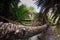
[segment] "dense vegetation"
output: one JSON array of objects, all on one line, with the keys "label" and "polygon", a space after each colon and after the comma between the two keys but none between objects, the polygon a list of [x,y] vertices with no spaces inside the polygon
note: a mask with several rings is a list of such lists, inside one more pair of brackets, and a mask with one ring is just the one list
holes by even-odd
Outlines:
[{"label": "dense vegetation", "polygon": [[[60,30],[60,0],[36,0],[36,4],[38,7],[41,7],[41,9],[39,13],[37,13],[35,12],[33,7],[28,7],[26,5],[23,4],[19,6],[18,5],[19,2],[22,2],[20,0],[2,0],[0,1],[0,21],[3,21],[3,22],[10,22],[6,24],[8,24],[11,23],[12,20],[12,23],[14,22],[17,23],[17,24],[20,23],[21,26],[22,24],[24,25],[27,24],[27,23],[30,24],[30,26],[26,27],[25,28],[21,27],[23,30],[24,33],[28,32],[26,35],[28,36],[28,35],[30,36],[30,35],[33,35],[34,34],[34,35],[37,35],[38,33],[41,32],[40,30],[43,30],[42,33],[41,33],[42,35],[38,37],[40,40],[55,40],[58,39],[58,37],[60,37],[60,31],[59,30]],[[3,24],[0,24],[0,25],[3,25],[3,26],[1,26],[1,29],[3,30],[0,35],[2,34],[5,32],[4,30],[6,29],[7,30],[9,31],[9,33],[11,33],[12,32],[13,35],[14,33],[17,29],[21,31],[22,34],[24,34],[22,33],[22,30],[19,29],[19,28],[16,29],[16,30],[13,31],[13,32],[11,30],[8,30],[7,25],[6,25],[6,28],[4,26],[6,23],[5,24],[3,23]],[[45,24],[48,24],[48,27],[45,28],[44,27],[42,28],[42,27],[40,27],[40,29],[39,29],[39,27],[37,27],[37,26],[41,26]],[[9,27],[11,26],[11,29],[12,29],[12,27],[14,28],[14,26],[11,26],[12,24],[10,26],[8,26]],[[7,37],[5,36],[5,33],[2,38]],[[10,40],[9,38],[5,40]],[[34,26],[36,26],[34,30]],[[8,32],[6,34],[8,34],[10,36],[10,34],[8,34]],[[15,39],[12,39],[12,40],[15,40]],[[31,34],[28,33],[31,33]],[[25,36],[25,35],[22,35]],[[0,39],[3,40],[3,39]],[[24,22],[26,22],[24,23]],[[30,27],[31,26],[31,28]],[[58,34],[56,35],[56,34]],[[49,36],[49,35],[51,35]],[[27,37],[27,38],[29,38]],[[18,23],[17,22],[18,22]],[[16,27],[16,26],[15,26]],[[17,26],[18,27],[18,26]],[[6,29],[7,28],[7,29]],[[38,31],[37,31],[38,30]],[[11,32],[10,32],[11,31]],[[57,31],[57,32],[56,32]],[[2,32],[3,32],[3,33]],[[20,32],[19,32],[20,33]],[[34,33],[33,33],[34,32]],[[17,37],[17,36],[16,37]],[[19,36],[20,37],[20,36]],[[53,37],[52,37],[53,36]],[[14,37],[15,38],[15,37]],[[25,39],[24,40],[25,40]]]}]

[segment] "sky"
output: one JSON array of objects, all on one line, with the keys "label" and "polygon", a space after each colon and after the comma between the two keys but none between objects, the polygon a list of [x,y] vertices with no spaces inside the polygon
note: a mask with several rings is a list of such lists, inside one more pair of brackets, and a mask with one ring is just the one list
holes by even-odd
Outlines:
[{"label": "sky", "polygon": [[22,4],[24,4],[28,6],[29,8],[30,6],[34,7],[34,10],[38,13],[40,9],[41,8],[36,7],[38,6],[34,4],[35,2],[36,1],[28,0],[20,0]]}]

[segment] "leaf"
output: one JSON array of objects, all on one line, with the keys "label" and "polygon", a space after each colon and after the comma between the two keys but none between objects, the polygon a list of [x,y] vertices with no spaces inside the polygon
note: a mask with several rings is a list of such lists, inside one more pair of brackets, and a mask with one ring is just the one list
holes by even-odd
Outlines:
[{"label": "leaf", "polygon": [[55,23],[53,24],[57,24],[58,20],[59,20],[59,16],[55,19]]}]

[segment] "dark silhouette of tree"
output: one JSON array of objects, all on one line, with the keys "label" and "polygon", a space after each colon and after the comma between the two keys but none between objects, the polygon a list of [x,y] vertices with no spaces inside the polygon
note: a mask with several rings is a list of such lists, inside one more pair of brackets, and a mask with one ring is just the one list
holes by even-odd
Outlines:
[{"label": "dark silhouette of tree", "polygon": [[[11,4],[16,3],[16,4],[21,0],[0,0],[0,16],[2,16],[9,19],[10,18],[11,20],[12,13],[10,11]],[[8,22],[6,20],[5,21],[3,18],[3,22],[4,21]],[[2,21],[2,19],[1,20],[0,21]]]}]

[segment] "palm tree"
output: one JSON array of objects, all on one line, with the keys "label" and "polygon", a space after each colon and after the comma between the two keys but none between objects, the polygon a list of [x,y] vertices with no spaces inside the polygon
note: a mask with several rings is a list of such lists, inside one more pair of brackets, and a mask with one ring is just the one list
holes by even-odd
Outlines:
[{"label": "palm tree", "polygon": [[[51,24],[58,27],[57,25],[59,25],[60,24],[60,0],[37,0],[37,2],[36,3],[38,7],[41,7],[40,14],[43,14],[43,16],[40,15],[45,20],[43,21],[44,24],[44,21],[45,21],[46,24],[48,22]],[[45,40],[44,38],[46,38],[47,35],[49,35],[47,33],[48,31],[43,33],[44,38],[42,38],[42,40]],[[51,36],[48,36],[46,40],[50,40],[50,39],[48,39],[48,37],[51,37]],[[49,28],[48,30],[50,29],[51,31],[52,29]],[[51,40],[55,40],[54,38],[52,39]],[[46,35],[44,36],[44,34]],[[40,20],[40,17],[39,17]],[[51,26],[50,26],[51,27]],[[52,32],[51,33],[52,33]],[[50,34],[50,33],[49,33]],[[55,33],[54,34],[55,34]]]},{"label": "palm tree", "polygon": [[[0,36],[2,36],[0,37],[0,40],[17,40],[15,38],[22,38],[26,36],[26,37],[30,37],[39,33],[42,31],[44,31],[49,26],[45,25],[41,27],[39,25],[38,27],[32,27],[30,26],[30,27],[27,26],[27,27],[22,25],[20,26],[18,25],[17,26],[15,24],[11,24],[11,23],[2,23],[0,22],[0,27],[1,27],[0,31],[1,31]],[[7,19],[10,18],[11,15],[10,15],[11,13],[10,13],[10,7],[12,2],[15,6],[16,7],[15,2],[17,4],[18,3],[18,0],[2,0],[0,1],[0,6],[1,6],[0,13],[2,14],[0,16],[3,16],[6,17]],[[41,31],[38,30],[41,30]],[[18,31],[20,31],[18,32]],[[13,2],[14,2],[14,3]],[[1,19],[0,19],[1,20]],[[11,24],[11,25],[10,24]],[[16,33],[17,32],[17,33]],[[15,35],[16,34],[16,35]],[[31,35],[32,34],[32,35]]]},{"label": "palm tree", "polygon": [[[39,12],[44,13],[44,14],[47,18],[47,15],[49,11],[51,9],[52,10],[51,13],[48,14],[51,14],[50,16],[53,15],[53,17],[51,17],[55,19],[54,20],[58,17],[60,17],[60,1],[58,0],[38,0],[37,3],[38,6],[41,7],[41,11]],[[58,18],[59,19],[60,21],[60,18]],[[54,14],[52,14],[52,13],[53,13]],[[55,17],[56,18],[54,18],[54,17]]]},{"label": "palm tree", "polygon": [[34,26],[32,26],[34,27],[30,26],[18,25],[10,23],[6,23],[0,22],[0,40],[21,40],[19,39],[23,40],[22,39],[24,40],[29,38],[37,34],[38,34],[43,31],[47,29],[48,25],[46,24],[42,26],[36,26],[38,27]]}]

